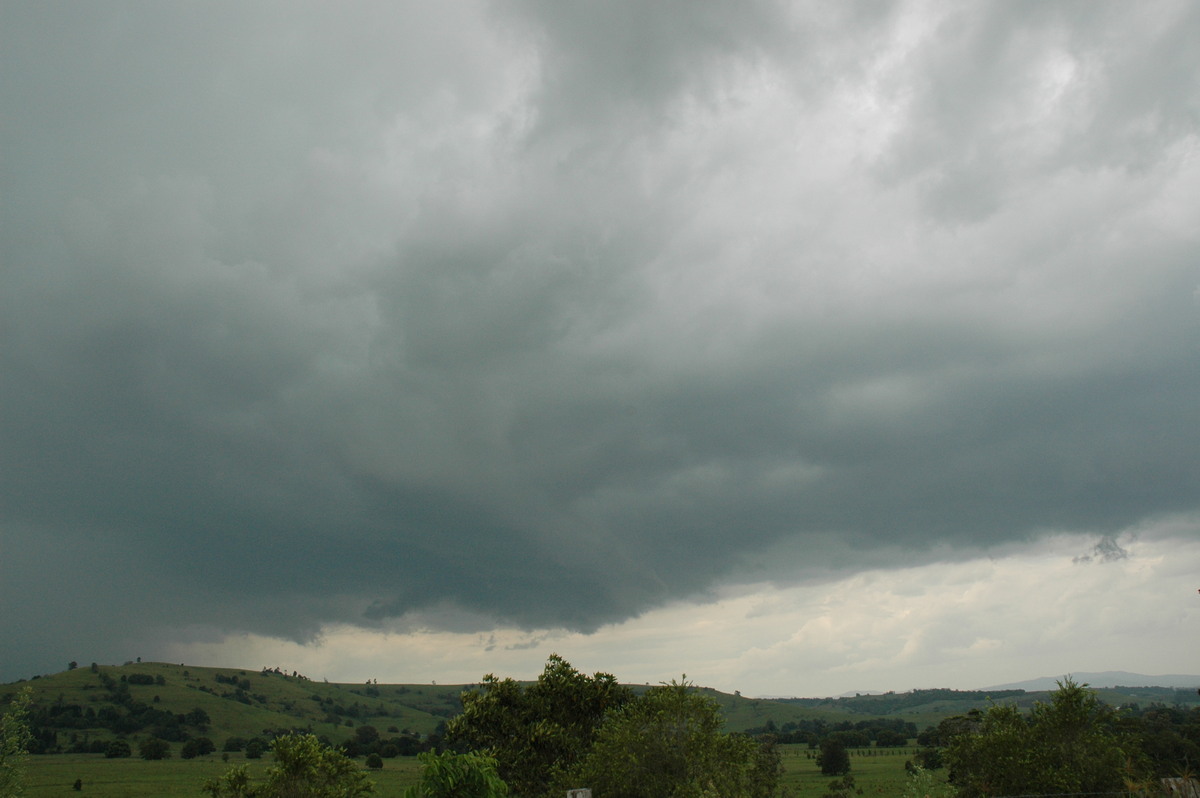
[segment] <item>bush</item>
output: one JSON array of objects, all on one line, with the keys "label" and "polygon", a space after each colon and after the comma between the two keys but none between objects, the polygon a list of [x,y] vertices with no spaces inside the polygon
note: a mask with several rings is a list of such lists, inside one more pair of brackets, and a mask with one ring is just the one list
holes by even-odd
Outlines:
[{"label": "bush", "polygon": [[139,744],[139,753],[141,757],[146,760],[160,760],[170,758],[171,754],[170,745],[165,741],[151,736]]},{"label": "bush", "polygon": [[503,798],[509,794],[507,786],[497,773],[497,763],[493,758],[477,753],[460,754],[449,751],[441,753],[431,751],[417,755],[422,767],[420,781],[406,790],[403,798]]},{"label": "bush", "polygon": [[951,739],[945,755],[954,782],[962,798],[979,798],[984,795],[1035,793],[1120,793],[1126,776],[1139,777],[1144,766],[1139,757],[1130,757],[1125,753],[1136,749],[1136,741],[1123,731],[1112,708],[1101,703],[1093,692],[1067,678],[1052,695],[1049,703],[1036,703],[1026,718],[1014,705],[993,705],[983,714],[977,728],[962,731]]},{"label": "bush", "polygon": [[105,750],[105,754],[106,758],[126,758],[132,756],[132,749],[127,741],[118,739],[109,742]]},{"label": "bush", "polygon": [[214,798],[322,798],[357,798],[373,793],[374,785],[365,778],[353,761],[323,744],[312,734],[293,735],[289,734],[276,738],[272,745],[276,764],[267,770],[262,784],[252,786],[245,766],[233,767],[222,778],[207,781],[202,789]]},{"label": "bush", "polygon": [[373,753],[366,757],[366,766],[371,769],[381,769],[383,766],[383,761],[379,754]]},{"label": "bush", "polygon": [[181,749],[180,756],[184,759],[190,759],[200,756],[206,755],[216,750],[215,744],[208,737],[197,737],[189,740],[184,743]]}]

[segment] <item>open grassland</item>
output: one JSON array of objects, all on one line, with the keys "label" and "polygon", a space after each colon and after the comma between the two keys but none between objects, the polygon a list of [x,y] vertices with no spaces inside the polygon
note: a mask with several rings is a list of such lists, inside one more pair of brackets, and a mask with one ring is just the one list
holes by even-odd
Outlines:
[{"label": "open grassland", "polygon": [[[87,796],[91,798],[140,798],[186,796],[197,798],[202,795],[202,785],[206,780],[218,777],[236,764],[247,764],[252,777],[258,779],[271,764],[271,756],[248,761],[234,753],[226,763],[218,754],[187,760],[176,759],[147,761],[136,758],[108,760],[101,755],[50,755],[30,758],[27,770],[25,797],[36,798]],[[399,757],[387,760],[382,770],[364,770],[376,784],[378,796],[401,796],[406,787],[417,780],[420,766],[415,757]],[[76,792],[72,786],[78,778],[82,783],[82,791]]]},{"label": "open grassland", "polygon": [[[915,749],[851,749],[851,775],[864,796],[885,796],[897,798],[903,794],[908,777],[905,764]],[[815,752],[802,745],[781,746],[785,771],[782,782],[791,798],[820,798],[827,790],[832,778],[821,774],[815,759]],[[945,778],[945,770],[938,772],[940,778]]]},{"label": "open grassland", "polygon": [[[247,764],[252,776],[259,777],[272,762],[269,755],[259,760],[245,760],[240,754],[231,754],[228,763],[218,754],[188,760],[145,761],[140,759],[106,759],[100,755],[54,755],[33,757],[29,760],[26,795],[30,798],[61,798],[80,795],[96,798],[139,798],[185,796],[199,798],[203,781],[219,776],[235,764]],[[864,749],[852,751],[852,775],[865,796],[900,796],[907,776],[904,767],[909,751]],[[811,752],[807,746],[781,746],[785,771],[783,784],[794,798],[819,798],[826,790],[831,779],[821,775]],[[386,760],[383,770],[368,771],[381,798],[398,797],[419,777],[419,764],[415,757],[398,757]],[[72,787],[77,778],[82,782],[82,792],[75,792]]]},{"label": "open grassland", "polygon": [[[251,738],[272,730],[306,729],[337,742],[353,734],[353,726],[374,725],[382,732],[390,727],[427,735],[462,709],[458,698],[465,686],[336,684],[281,673],[160,663],[133,663],[120,666],[98,666],[96,672],[85,666],[16,684],[0,686],[0,707],[22,686],[30,686],[35,707],[62,704],[96,709],[113,705],[113,695],[104,687],[103,676],[125,685],[133,701],[181,715],[199,707],[210,718],[208,735],[219,745],[229,736]],[[113,734],[99,727],[91,729],[76,728],[74,733],[107,740]],[[131,683],[128,678],[137,675],[152,677],[154,684]]]}]

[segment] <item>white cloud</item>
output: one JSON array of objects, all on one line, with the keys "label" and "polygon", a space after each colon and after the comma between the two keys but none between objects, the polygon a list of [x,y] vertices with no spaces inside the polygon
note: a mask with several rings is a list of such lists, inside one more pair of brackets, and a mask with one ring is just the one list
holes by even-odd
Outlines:
[{"label": "white cloud", "polygon": [[523,678],[536,676],[549,653],[558,652],[583,671],[610,671],[625,681],[658,683],[684,674],[697,683],[747,695],[821,696],[853,691],[947,687],[967,689],[1026,679],[1085,671],[1124,670],[1153,674],[1194,672],[1194,636],[1200,625],[1195,573],[1200,573],[1200,541],[1161,536],[1167,526],[1197,530],[1195,519],[1176,520],[1121,536],[1127,558],[1082,563],[1075,556],[1096,543],[1080,535],[1053,536],[1029,547],[1012,547],[991,557],[889,570],[873,570],[827,584],[786,587],[757,584],[725,589],[715,601],[675,603],[587,635],[557,630],[496,629],[483,634],[432,631],[388,632],[342,627],[326,628],[318,645],[305,646],[247,635],[170,647],[167,659],[200,663],[280,666],[332,681],[355,681],[473,683],[486,673]]}]

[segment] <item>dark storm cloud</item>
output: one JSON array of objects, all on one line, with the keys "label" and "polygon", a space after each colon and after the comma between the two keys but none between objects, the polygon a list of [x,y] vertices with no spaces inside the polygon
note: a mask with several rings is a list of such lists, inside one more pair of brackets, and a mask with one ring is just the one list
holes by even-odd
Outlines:
[{"label": "dark storm cloud", "polygon": [[593,628],[733,578],[810,579],[837,569],[968,551],[1066,528],[1106,536],[1155,516],[1196,511],[1197,237],[1186,204],[1196,202],[1197,13],[1189,6],[999,4],[927,18],[905,5],[837,11],[822,7],[528,3],[511,6],[88,6],[4,5],[3,34],[2,145],[0,547],[6,637],[24,644],[7,677],[100,650],[116,658],[153,636],[251,631],[308,640],[326,623],[391,624],[418,610],[421,622]]}]

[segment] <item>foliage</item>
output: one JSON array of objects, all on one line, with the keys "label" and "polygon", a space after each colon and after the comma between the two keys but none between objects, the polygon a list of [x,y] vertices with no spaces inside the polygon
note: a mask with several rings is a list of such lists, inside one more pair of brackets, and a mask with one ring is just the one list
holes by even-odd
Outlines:
[{"label": "foliage", "polygon": [[126,740],[118,739],[110,742],[105,750],[105,757],[110,759],[117,758],[127,758],[131,756],[132,750],[130,745]]},{"label": "foliage", "polygon": [[194,737],[185,742],[181,748],[180,754],[181,758],[188,759],[206,755],[215,751],[216,747],[212,740],[206,737]]},{"label": "foliage", "polygon": [[31,735],[27,721],[28,712],[31,701],[31,690],[27,685],[16,696],[0,718],[0,798],[8,798],[21,795],[23,790],[24,768]]},{"label": "foliage", "polygon": [[610,674],[597,672],[591,678],[576,670],[558,655],[551,655],[542,673],[534,684],[526,686],[509,678],[500,680],[490,673],[484,677],[480,690],[465,691],[461,697],[463,712],[447,725],[447,740],[475,750],[486,751],[496,759],[500,776],[517,795],[530,796],[543,794],[557,774],[575,766],[586,754],[606,713],[631,701],[632,693]]},{"label": "foliage", "polygon": [[245,766],[234,767],[219,779],[212,779],[205,783],[203,789],[214,798],[354,798],[371,794],[375,787],[348,757],[323,744],[311,733],[279,736],[272,744],[276,764],[267,770],[264,782],[259,785],[251,785]]},{"label": "foliage", "polygon": [[831,736],[821,741],[817,762],[822,774],[831,776],[848,774],[851,768],[850,758],[845,746],[839,737]]},{"label": "foliage", "polygon": [[405,791],[405,798],[503,798],[508,795],[508,787],[498,774],[496,760],[484,754],[429,751],[417,755],[423,767],[420,782]]},{"label": "foliage", "polygon": [[826,786],[826,791],[821,798],[849,798],[856,795],[861,795],[865,792],[861,787],[857,787],[853,776],[846,772],[841,779],[835,779],[829,782]]},{"label": "foliage", "polygon": [[772,740],[763,747],[747,736],[723,734],[723,720],[718,703],[692,690],[685,681],[652,688],[641,697],[612,712],[602,725],[592,748],[579,766],[561,776],[559,787],[588,786],[597,794],[634,798],[680,798],[703,795],[767,797],[775,793],[782,767]]},{"label": "foliage", "polygon": [[165,741],[154,737],[150,737],[142,741],[139,745],[139,754],[143,760],[160,760],[170,758],[171,754],[170,745]]},{"label": "foliage", "polygon": [[916,765],[909,771],[910,775],[903,794],[903,798],[954,798],[955,790],[952,786],[940,780],[930,770]]},{"label": "foliage", "polygon": [[919,750],[912,756],[912,764],[924,770],[936,770],[944,767],[944,758],[942,749],[938,748],[924,748]]},{"label": "foliage", "polygon": [[1135,751],[1135,741],[1117,731],[1113,709],[1101,703],[1087,687],[1066,678],[1052,695],[1049,703],[1037,703],[1027,719],[1013,706],[996,705],[984,712],[976,729],[969,729],[951,737],[946,754],[952,780],[964,798],[1033,793],[1087,793],[1120,792]]}]

